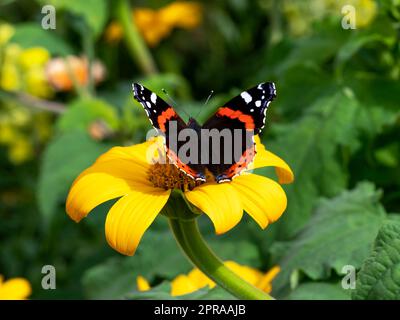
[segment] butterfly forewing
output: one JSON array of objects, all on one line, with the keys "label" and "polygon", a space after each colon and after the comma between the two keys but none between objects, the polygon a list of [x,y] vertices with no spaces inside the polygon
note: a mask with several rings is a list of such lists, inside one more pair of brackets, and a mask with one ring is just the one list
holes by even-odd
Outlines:
[{"label": "butterfly forewing", "polygon": [[153,92],[149,90],[141,84],[134,83],[133,86],[134,97],[143,107],[153,127],[163,134],[165,138],[165,145],[167,154],[170,161],[186,174],[192,178],[198,180],[205,180],[204,173],[199,169],[203,168],[197,164],[186,163],[181,160],[179,154],[179,150],[185,142],[178,139],[178,135],[182,130],[187,128],[187,126],[180,116],[176,112],[173,107],[169,105],[162,99]]},{"label": "butterfly forewing", "polygon": [[[253,136],[261,131],[265,123],[266,111],[269,104],[276,96],[276,89],[274,83],[270,82],[265,82],[245,91],[239,95],[230,100],[217,110],[217,112],[204,123],[203,128],[211,130],[214,129],[223,130],[227,128],[231,130],[232,140],[224,139],[221,143],[218,150],[210,150],[210,153],[220,152],[221,163],[211,163],[207,167],[213,174],[218,182],[229,181],[235,176],[241,173],[253,160],[256,153]],[[232,143],[228,147],[226,143]]]}]

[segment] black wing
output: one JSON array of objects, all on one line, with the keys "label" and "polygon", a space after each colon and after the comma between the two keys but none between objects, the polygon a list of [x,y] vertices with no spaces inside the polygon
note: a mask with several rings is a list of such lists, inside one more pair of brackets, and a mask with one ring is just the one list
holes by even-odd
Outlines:
[{"label": "black wing", "polygon": [[242,172],[253,160],[256,152],[253,137],[261,131],[265,125],[266,111],[269,104],[276,96],[276,89],[274,83],[270,82],[265,82],[243,92],[226,103],[216,111],[217,112],[204,123],[203,128],[211,130],[216,128],[220,133],[227,129],[231,131],[231,140],[221,138],[219,147],[214,147],[209,142],[209,153],[211,157],[219,153],[219,162],[210,161],[207,167],[213,174],[217,182],[229,181]]},{"label": "black wing", "polygon": [[160,131],[165,134],[168,132],[169,121],[174,120],[177,122],[177,125],[179,129],[186,127],[185,123],[176,112],[173,107],[169,105],[155,93],[151,91],[142,85],[137,83],[132,84],[133,90],[134,98],[141,104],[145,111],[150,121],[154,128]]},{"label": "black wing", "polygon": [[148,117],[154,128],[161,132],[164,135],[167,155],[171,162],[188,176],[196,180],[205,180],[205,174],[201,171],[202,167],[196,164],[186,163],[180,160],[179,153],[180,147],[186,142],[177,140],[180,131],[188,127],[175,110],[162,99],[153,92],[138,83],[133,83],[133,89],[134,97],[143,107]]}]

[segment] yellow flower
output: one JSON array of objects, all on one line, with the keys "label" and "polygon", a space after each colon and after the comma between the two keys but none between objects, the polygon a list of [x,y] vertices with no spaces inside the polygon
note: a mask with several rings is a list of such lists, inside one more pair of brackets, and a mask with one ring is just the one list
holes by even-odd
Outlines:
[{"label": "yellow flower", "polygon": [[191,29],[197,27],[200,23],[202,19],[202,8],[200,4],[195,2],[190,2],[176,1],[163,8],[159,11],[161,19],[166,25],[179,27],[187,29]]},{"label": "yellow flower", "polygon": [[9,91],[15,91],[22,90],[35,96],[46,98],[52,96],[52,91],[47,82],[44,67],[50,57],[49,53],[46,49],[39,47],[35,47],[24,50],[22,50],[19,46],[12,44],[6,46],[3,68],[0,73],[0,87]]},{"label": "yellow flower", "polygon": [[342,8],[347,5],[351,5],[355,8],[356,20],[356,28],[362,28],[368,26],[374,19],[377,13],[377,3],[373,0],[314,0],[306,1],[284,0],[283,5],[283,11],[288,21],[289,33],[295,36],[302,36],[313,30],[312,25],[314,21],[320,21],[328,16],[338,17],[340,19],[343,17]]},{"label": "yellow flower", "polygon": [[[263,228],[278,219],[286,208],[287,202],[286,195],[280,184],[271,179],[255,174],[246,174],[236,177],[233,181],[221,183],[209,182],[204,183],[196,182],[177,169],[174,165],[170,164],[153,163],[148,160],[148,155],[156,154],[160,147],[160,139],[128,147],[115,147],[98,158],[93,165],[80,174],[71,187],[66,204],[66,211],[71,218],[77,222],[88,215],[91,210],[100,204],[109,200],[121,197],[113,206],[108,213],[106,221],[105,230],[107,241],[113,248],[123,254],[133,255],[144,233],[166,204],[173,188],[182,190],[187,201],[205,213],[213,223],[217,234],[221,234],[233,228],[241,220],[244,210]],[[264,148],[258,137],[256,137],[257,153],[254,160],[253,168],[268,166],[275,166],[280,183],[291,183],[294,178],[292,171],[284,161]]]},{"label": "yellow flower", "polygon": [[362,28],[369,25],[373,20],[375,17],[377,13],[377,5],[375,1],[373,0],[341,0],[340,3],[341,6],[347,5],[351,5],[354,6],[356,14],[356,27],[360,27]]},{"label": "yellow flower", "polygon": [[50,58],[50,54],[45,48],[39,47],[34,47],[27,49],[22,51],[22,52],[19,57],[19,62],[21,66],[24,70],[27,70],[33,67],[44,67],[44,66]]},{"label": "yellow flower", "polygon": [[16,66],[12,64],[4,64],[0,74],[1,75],[0,80],[0,87],[5,90],[8,91],[17,91],[20,87],[21,84],[18,70]]},{"label": "yellow flower", "polygon": [[22,73],[23,83],[24,84],[23,89],[28,93],[38,97],[46,98],[52,96],[52,91],[50,87],[47,82],[44,68],[46,64],[50,58],[50,54],[45,48],[39,47],[33,47],[25,50],[20,53],[18,61]]},{"label": "yellow flower", "polygon": [[45,72],[44,68],[36,66],[37,67],[32,67],[26,71],[25,71],[24,75],[24,79],[25,91],[30,94],[35,96],[44,98],[51,97],[53,92],[51,88],[48,83]]},{"label": "yellow flower", "polygon": [[122,39],[123,33],[122,27],[121,26],[118,22],[114,21],[108,25],[108,26],[105,32],[105,37],[106,41],[111,43],[113,42],[117,42]]},{"label": "yellow flower", "polygon": [[0,25],[0,46],[3,45],[8,42],[10,38],[14,35],[15,31],[14,27],[12,25],[5,23],[4,23]]},{"label": "yellow flower", "polygon": [[[226,261],[225,266],[242,278],[253,285],[269,294],[272,290],[271,282],[276,276],[280,270],[279,266],[275,266],[265,273],[251,267],[240,265],[233,261]],[[208,286],[210,288],[214,288],[216,284],[197,268],[195,268],[187,274],[179,275],[171,281],[171,296],[179,296],[191,293]],[[150,289],[149,283],[143,277],[139,276],[137,279],[137,287],[139,291],[146,291]]]},{"label": "yellow flower", "polygon": [[10,64],[17,63],[17,62],[22,51],[22,48],[18,45],[13,43],[9,43],[5,48],[4,55],[4,59],[3,64]]},{"label": "yellow flower", "polygon": [[[192,29],[198,26],[202,19],[202,8],[199,3],[195,2],[176,1],[162,8],[155,10],[148,8],[139,8],[132,11],[132,17],[145,40],[150,46],[155,46],[164,38],[168,36],[175,27],[178,27],[186,29]],[[123,34],[122,28],[117,22],[112,22],[108,27],[105,34],[106,40],[109,42],[115,42],[121,39]]]},{"label": "yellow flower", "polygon": [[0,143],[5,144],[7,144],[12,143],[13,139],[14,138],[16,133],[14,128],[11,124],[4,121],[1,121],[0,124]]},{"label": "yellow flower", "polygon": [[25,279],[21,278],[14,278],[7,281],[3,282],[3,278],[0,274],[0,300],[17,300],[26,299],[30,295],[32,290],[31,289],[30,283]]},{"label": "yellow flower", "polygon": [[147,291],[151,289],[149,282],[143,277],[142,276],[138,276],[137,279],[137,287],[139,291]]},{"label": "yellow flower", "polygon": [[12,142],[9,146],[8,155],[9,158],[12,163],[16,164],[20,164],[32,158],[33,153],[33,149],[32,145],[26,136],[17,136]]}]

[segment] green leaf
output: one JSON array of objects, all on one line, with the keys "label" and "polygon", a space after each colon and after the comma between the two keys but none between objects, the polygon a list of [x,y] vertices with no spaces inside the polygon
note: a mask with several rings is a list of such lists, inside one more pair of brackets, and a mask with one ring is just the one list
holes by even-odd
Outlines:
[{"label": "green leaf", "polygon": [[59,0],[39,0],[44,5],[52,5],[56,8],[57,12],[64,10],[68,11],[76,15],[83,17],[95,35],[99,35],[102,31],[107,20],[109,12],[108,7],[107,1],[103,0],[89,0],[81,1]]},{"label": "green leaf", "polygon": [[277,262],[274,256],[281,255],[282,245],[276,244],[271,248],[273,259],[282,269],[273,283],[274,293],[281,296],[289,292],[289,279],[292,273],[298,270],[313,279],[327,279],[331,273],[331,269],[335,270],[337,274],[341,274],[343,266],[352,265],[356,268],[360,266],[368,254],[379,228],[386,216],[384,209],[378,201],[381,194],[371,183],[361,183],[353,191],[345,191],[333,199],[324,199],[320,201],[310,221],[292,241],[287,242],[288,248],[283,256]]},{"label": "green leaf", "polygon": [[11,42],[19,44],[21,47],[26,48],[34,47],[38,46],[46,48],[52,55],[60,55],[64,56],[73,53],[73,51],[69,44],[63,40],[64,39],[51,30],[45,30],[41,28],[39,23],[23,23],[15,26],[15,33],[11,39]]},{"label": "green leaf", "polygon": [[336,63],[340,65],[345,63],[363,47],[368,44],[375,42],[380,41],[384,42],[384,38],[380,34],[362,33],[355,33],[353,37],[350,37],[344,45],[340,49],[336,57]]},{"label": "green leaf", "polygon": [[316,199],[320,196],[334,196],[347,186],[348,177],[342,160],[339,156],[340,147],[347,147],[350,152],[357,149],[358,143],[358,136],[360,132],[356,124],[361,108],[354,96],[343,90],[330,96],[319,99],[307,110],[302,118],[295,122],[283,125],[276,125],[272,127],[273,133],[277,138],[266,143],[267,148],[287,161],[295,175],[295,182],[285,187],[288,198],[288,208],[283,216],[277,223],[280,229],[280,239],[286,239],[296,234],[307,222],[311,214]]},{"label": "green leaf", "polygon": [[276,68],[276,72],[280,74],[284,73],[289,68],[295,65],[303,65],[312,64],[310,65],[322,64],[334,56],[345,41],[347,37],[346,33],[340,32],[336,32],[336,25],[333,33],[332,30],[326,30],[323,34],[319,34],[309,37],[300,38],[296,40],[290,53]]},{"label": "green leaf", "polygon": [[356,73],[354,74],[349,74],[344,81],[355,93],[361,103],[367,106],[376,106],[385,109],[392,110],[395,114],[399,114],[398,102],[400,99],[400,81],[378,75],[374,76],[369,76],[362,73]]},{"label": "green leaf", "polygon": [[81,130],[87,130],[89,125],[93,122],[97,120],[102,120],[112,129],[117,129],[119,124],[117,114],[115,108],[107,103],[99,99],[81,99],[75,101],[68,105],[67,111],[63,114],[58,123],[58,128],[62,131],[66,131],[78,129]]},{"label": "green leaf", "polygon": [[350,300],[350,295],[349,290],[342,289],[340,282],[335,284],[330,283],[318,282],[310,282],[302,284],[289,294],[285,299],[292,300]]},{"label": "green leaf", "polygon": [[[87,297],[92,299],[119,298],[136,291],[136,277],[140,275],[144,277],[150,282],[155,278],[159,277],[171,280],[179,274],[186,273],[193,268],[181,251],[178,247],[174,238],[169,230],[165,231],[155,231],[149,230],[146,233],[133,257],[114,257],[88,270],[83,279],[84,286],[86,290]],[[209,244],[222,259],[227,260],[234,260],[239,263],[255,266],[259,260],[258,253],[254,245],[243,241],[239,241],[234,243],[227,241],[210,241]]]},{"label": "green leaf", "polygon": [[384,224],[381,228],[375,241],[373,250],[369,257],[365,261],[357,276],[356,289],[351,297],[354,299],[382,300],[400,300],[400,222],[393,220]]},{"label": "green leaf", "polygon": [[50,219],[57,205],[65,200],[68,191],[74,179],[85,169],[92,164],[99,155],[107,150],[109,146],[95,142],[84,132],[77,131],[63,133],[55,138],[49,145],[44,153],[40,170],[38,185],[37,197],[40,211],[44,215],[46,219]]},{"label": "green leaf", "polygon": [[163,282],[147,291],[134,291],[130,292],[122,297],[131,300],[173,300],[178,299],[173,297],[170,293],[171,289],[171,284],[167,281],[163,281]]}]

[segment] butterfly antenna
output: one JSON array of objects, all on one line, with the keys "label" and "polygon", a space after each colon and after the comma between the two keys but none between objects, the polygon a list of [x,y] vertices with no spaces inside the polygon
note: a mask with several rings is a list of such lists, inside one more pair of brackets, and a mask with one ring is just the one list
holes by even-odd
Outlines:
[{"label": "butterfly antenna", "polygon": [[207,104],[212,96],[214,92],[215,91],[211,90],[209,95],[206,100],[204,104],[204,106],[207,105]]},{"label": "butterfly antenna", "polygon": [[[176,102],[168,93],[163,87],[162,89],[161,89],[163,93],[167,96],[171,103],[172,101],[173,105],[178,106],[178,104]],[[190,116],[183,108],[182,110],[189,118]]]},{"label": "butterfly antenna", "polygon": [[[211,90],[210,93],[207,98],[205,102],[202,107],[204,107],[206,106],[212,96],[214,92],[215,91]],[[197,118],[200,114],[203,109],[204,108],[201,108],[197,114],[196,117]]]}]

